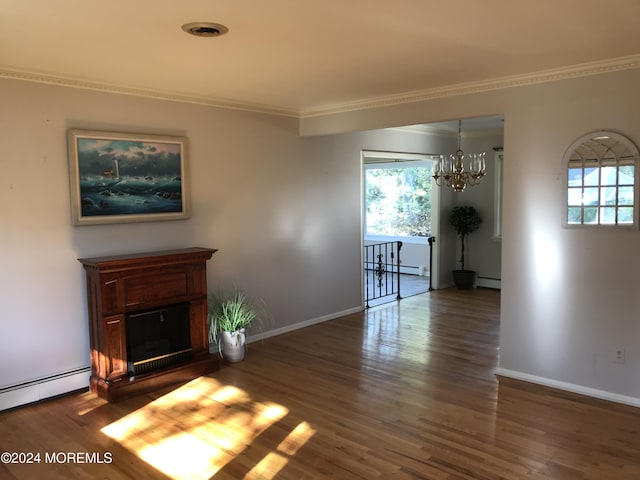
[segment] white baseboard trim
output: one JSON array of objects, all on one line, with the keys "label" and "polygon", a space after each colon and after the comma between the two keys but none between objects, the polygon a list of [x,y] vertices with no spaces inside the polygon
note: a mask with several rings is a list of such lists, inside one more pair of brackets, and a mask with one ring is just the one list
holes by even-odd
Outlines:
[{"label": "white baseboard trim", "polygon": [[496,375],[502,376],[531,383],[579,394],[591,397],[636,407],[640,407],[640,398],[623,395],[570,383],[511,370],[502,368],[497,368]]},{"label": "white baseboard trim", "polygon": [[0,388],[0,411],[39,401],[48,398],[89,387],[90,367],[87,366],[25,382]]},{"label": "white baseboard trim", "polygon": [[247,339],[247,343],[250,343],[286,333],[334,319],[347,315],[364,311],[362,306],[350,309],[330,314],[287,326],[248,336]]}]

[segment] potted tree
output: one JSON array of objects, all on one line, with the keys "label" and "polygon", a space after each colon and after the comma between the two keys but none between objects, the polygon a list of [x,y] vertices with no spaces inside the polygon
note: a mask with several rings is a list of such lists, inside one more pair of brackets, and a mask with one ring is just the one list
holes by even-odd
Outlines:
[{"label": "potted tree", "polygon": [[455,286],[460,289],[470,289],[475,285],[476,271],[465,269],[465,238],[471,233],[477,230],[482,222],[482,219],[478,211],[472,206],[456,206],[451,211],[448,218],[450,223],[455,229],[461,241],[461,246],[460,269],[452,271]]},{"label": "potted tree", "polygon": [[246,329],[255,323],[260,321],[259,315],[260,309],[256,303],[249,300],[248,296],[242,290],[236,289],[229,295],[209,295],[208,301],[209,337],[210,346],[217,345],[218,350],[225,361],[232,363],[244,360],[246,353]]}]

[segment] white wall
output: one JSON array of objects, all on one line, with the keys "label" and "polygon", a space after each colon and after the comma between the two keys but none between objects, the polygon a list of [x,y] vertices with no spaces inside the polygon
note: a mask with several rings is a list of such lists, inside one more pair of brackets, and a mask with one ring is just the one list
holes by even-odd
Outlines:
[{"label": "white wall", "polygon": [[[622,132],[640,145],[640,70],[634,69],[482,93],[302,120],[301,129],[306,134],[314,134],[488,115],[504,114],[504,181],[500,361],[501,373],[640,406],[640,335],[638,281],[640,232],[603,230],[563,229],[561,223],[563,190],[560,184],[563,155],[571,143],[582,134],[604,128]],[[613,362],[616,347],[626,348],[626,363],[622,365]]]},{"label": "white wall", "polygon": [[[636,404],[640,395],[640,324],[637,313],[640,301],[637,293],[640,283],[635,273],[640,267],[640,257],[636,253],[640,232],[584,229],[572,230],[561,228],[563,197],[566,193],[561,184],[563,155],[571,143],[585,132],[605,128],[621,132],[640,145],[640,97],[637,86],[640,79],[640,71],[635,70],[602,76],[591,77],[527,89],[527,98],[516,98],[507,115],[505,134],[505,158],[503,260],[503,292],[501,342],[501,367],[509,370],[569,384],[615,394],[615,399]],[[613,362],[617,346],[626,348],[627,356],[624,366]]]}]

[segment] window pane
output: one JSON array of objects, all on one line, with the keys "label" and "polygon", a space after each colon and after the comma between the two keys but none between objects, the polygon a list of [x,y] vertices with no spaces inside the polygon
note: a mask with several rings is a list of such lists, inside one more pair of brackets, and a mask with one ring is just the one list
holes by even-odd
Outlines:
[{"label": "window pane", "polygon": [[604,224],[615,224],[616,222],[616,208],[614,207],[603,207],[599,210],[601,210],[601,223]]},{"label": "window pane", "polygon": [[598,188],[591,187],[589,188],[585,188],[584,191],[583,199],[584,205],[598,205]]},{"label": "window pane", "polygon": [[568,168],[568,186],[573,187],[582,187],[582,168]]},{"label": "window pane", "polygon": [[609,166],[601,168],[601,185],[617,185],[617,168]]},{"label": "window pane", "polygon": [[587,134],[577,140],[566,154],[563,161],[567,174],[567,195],[565,199],[566,225],[613,226],[637,225],[638,217],[636,204],[640,199],[640,195],[636,194],[638,175],[637,171],[640,154],[637,147],[627,138],[615,132],[599,132]]},{"label": "window pane", "polygon": [[617,195],[616,196],[617,191],[617,187],[605,187],[601,189],[601,193],[600,204],[605,205],[616,205]]},{"label": "window pane", "polygon": [[634,187],[620,187],[618,190],[618,205],[634,205]]},{"label": "window pane", "polygon": [[579,207],[571,207],[569,208],[568,209],[568,218],[567,220],[569,224],[581,224],[582,222],[582,209]]},{"label": "window pane", "polygon": [[573,206],[577,206],[582,205],[582,189],[580,188],[569,188],[568,191],[568,205]]},{"label": "window pane", "polygon": [[584,179],[584,184],[590,186],[595,186],[599,184],[599,181],[598,168],[585,168]]},{"label": "window pane", "polygon": [[584,223],[587,224],[597,224],[598,222],[598,208],[596,207],[586,207],[588,208],[584,208]]},{"label": "window pane", "polygon": [[619,178],[618,183],[621,185],[634,185],[634,166],[621,166],[619,169]]},{"label": "window pane", "polygon": [[366,194],[366,205],[365,212],[366,218],[367,234],[376,235],[409,236],[427,236],[431,230],[431,177],[432,169],[428,167],[406,167],[404,168],[370,168],[365,170]]},{"label": "window pane", "polygon": [[633,223],[633,207],[620,207],[618,210],[618,223],[630,224]]}]

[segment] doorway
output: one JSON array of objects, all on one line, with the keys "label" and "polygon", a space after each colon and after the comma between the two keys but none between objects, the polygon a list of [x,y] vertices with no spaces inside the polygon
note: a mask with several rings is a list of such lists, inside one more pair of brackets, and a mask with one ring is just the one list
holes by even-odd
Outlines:
[{"label": "doorway", "polygon": [[[433,171],[433,162],[440,156],[429,154],[419,154],[398,152],[362,151],[362,249],[365,250],[371,246],[389,242],[402,242],[398,267],[400,278],[400,296],[404,297],[427,292],[437,279],[437,242],[430,246],[428,238],[437,236],[439,204],[439,192],[432,177]],[[373,276],[372,267],[363,257],[363,300],[369,297],[367,282]],[[375,300],[375,304],[383,303],[395,300],[398,292],[394,292]]]}]

